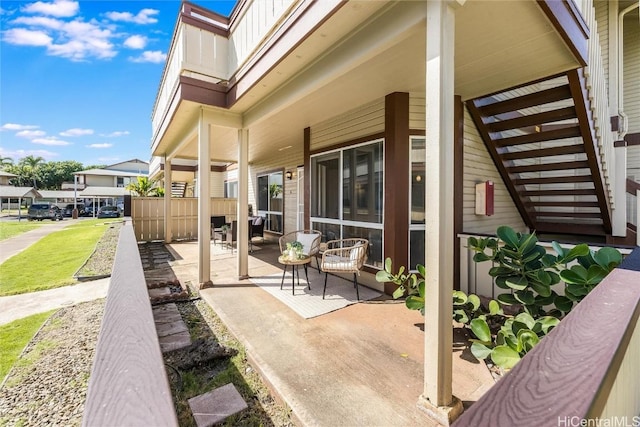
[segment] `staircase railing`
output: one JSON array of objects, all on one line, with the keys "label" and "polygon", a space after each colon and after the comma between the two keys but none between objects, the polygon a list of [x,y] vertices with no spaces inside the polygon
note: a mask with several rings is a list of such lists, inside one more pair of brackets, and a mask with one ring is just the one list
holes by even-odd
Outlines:
[{"label": "staircase railing", "polygon": [[593,4],[593,0],[576,0],[590,31],[590,36],[588,44],[588,55],[589,63],[584,69],[592,119],[594,127],[595,139],[598,144],[599,166],[603,179],[603,183],[607,191],[611,208],[615,206],[616,195],[615,175],[615,165],[614,140],[611,128],[607,89],[603,59]]}]

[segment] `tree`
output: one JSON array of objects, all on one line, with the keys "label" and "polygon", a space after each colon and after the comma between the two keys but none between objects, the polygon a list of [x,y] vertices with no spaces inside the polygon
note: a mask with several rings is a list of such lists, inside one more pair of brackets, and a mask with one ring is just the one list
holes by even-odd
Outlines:
[{"label": "tree", "polygon": [[45,162],[44,158],[40,157],[41,156],[36,157],[32,155],[29,155],[20,160],[20,163],[26,166],[29,170],[31,174],[31,178],[33,182],[33,187],[37,189],[36,173],[41,164]]},{"label": "tree", "polygon": [[137,177],[137,182],[133,182],[129,183],[126,187],[127,190],[134,191],[138,196],[143,197],[147,197],[157,195],[158,187],[155,187],[156,181],[149,180],[149,178],[144,176]]},{"label": "tree", "polygon": [[14,163],[12,158],[10,157],[4,157],[0,156],[0,169],[4,169],[9,166],[13,166]]},{"label": "tree", "polygon": [[85,169],[81,163],[76,161],[52,161],[40,165],[37,175],[38,181],[40,182],[43,189],[56,190],[61,189],[64,182],[74,182],[74,173]]}]

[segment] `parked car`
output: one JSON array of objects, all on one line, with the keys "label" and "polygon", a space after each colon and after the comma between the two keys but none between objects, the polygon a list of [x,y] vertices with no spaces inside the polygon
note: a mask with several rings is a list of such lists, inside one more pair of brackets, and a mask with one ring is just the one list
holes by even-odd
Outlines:
[{"label": "parked car", "polygon": [[[62,211],[63,216],[67,217],[71,217],[73,213],[74,205],[75,204],[67,204]],[[78,210],[78,216],[83,216],[85,213],[85,207],[84,203],[77,203],[76,206]]]},{"label": "parked car", "polygon": [[45,219],[58,220],[63,220],[62,212],[58,206],[54,204],[48,203],[34,203],[29,207],[28,212],[28,220],[30,221],[37,220],[41,221]]},{"label": "parked car", "polygon": [[114,206],[104,206],[99,209],[98,216],[98,218],[119,218],[121,214],[120,210],[118,207]]},{"label": "parked car", "polygon": [[99,213],[99,209],[106,205],[103,203],[98,204],[90,203],[85,206],[85,211],[83,216],[89,216],[91,217],[96,215]]}]

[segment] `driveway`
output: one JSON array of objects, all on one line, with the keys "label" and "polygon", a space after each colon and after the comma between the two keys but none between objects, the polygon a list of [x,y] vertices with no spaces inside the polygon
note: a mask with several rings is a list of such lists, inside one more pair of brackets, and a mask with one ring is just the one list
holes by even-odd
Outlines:
[{"label": "driveway", "polygon": [[72,222],[65,220],[61,221],[51,222],[43,222],[41,226],[36,229],[23,233],[0,242],[0,264],[4,262],[11,257],[17,254],[33,244],[45,236],[53,232],[60,230],[69,225]]}]

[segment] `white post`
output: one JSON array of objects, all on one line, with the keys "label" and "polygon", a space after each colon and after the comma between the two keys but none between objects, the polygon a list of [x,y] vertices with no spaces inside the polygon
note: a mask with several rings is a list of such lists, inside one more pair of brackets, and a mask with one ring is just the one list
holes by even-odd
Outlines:
[{"label": "white post", "polygon": [[613,192],[614,196],[614,208],[612,211],[612,236],[626,237],[627,233],[627,229],[626,182],[627,178],[626,174],[627,170],[627,146],[614,147],[615,164],[616,166],[613,172],[613,184],[615,187]]},{"label": "white post", "polygon": [[636,190],[636,219],[635,217],[636,223],[636,245],[640,247],[640,231],[638,228],[640,225],[640,190]]},{"label": "white post", "polygon": [[248,272],[248,241],[250,234],[248,222],[248,139],[249,137],[247,129],[238,129],[238,187],[237,210],[238,216],[237,255],[238,275],[239,279],[245,279],[249,277]]},{"label": "white post", "polygon": [[171,159],[165,156],[164,171],[164,218],[165,216],[164,227],[165,243],[171,243],[172,239],[172,226],[171,203],[171,180],[172,170]]},{"label": "white post", "polygon": [[198,184],[198,251],[199,288],[202,289],[211,285],[210,272],[210,249],[211,239],[210,218],[211,214],[210,187],[210,125],[205,121],[204,114],[204,110],[201,109],[198,125],[198,170],[197,174]]},{"label": "white post", "polygon": [[431,165],[426,171],[425,217],[426,221],[425,246],[426,287],[425,318],[425,367],[424,392],[417,405],[441,424],[450,425],[462,411],[462,402],[452,395],[452,299],[454,271],[454,223],[454,202],[451,196],[454,192],[454,170],[454,67],[455,1],[427,1],[426,40],[426,164]]}]

